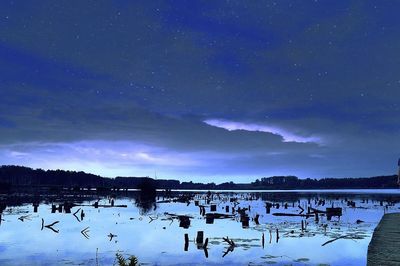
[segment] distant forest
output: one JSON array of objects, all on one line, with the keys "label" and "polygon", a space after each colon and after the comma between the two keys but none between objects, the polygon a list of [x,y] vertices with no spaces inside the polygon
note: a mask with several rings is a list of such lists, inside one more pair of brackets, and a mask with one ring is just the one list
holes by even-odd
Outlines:
[{"label": "distant forest", "polygon": [[273,189],[342,189],[346,188],[350,189],[394,188],[398,188],[396,175],[371,177],[367,178],[345,178],[301,179],[295,176],[282,176],[264,177],[253,182],[249,183],[241,183],[227,182],[219,184],[212,183],[202,184],[204,183],[182,182],[175,180],[154,179],[147,177],[125,177],[107,178],[96,175],[83,172],[56,170],[49,170],[35,169],[19,166],[0,166],[0,190],[16,189],[19,187],[59,187],[75,189],[85,188],[112,189],[140,188],[145,184],[150,184],[159,189],[202,189],[209,190],[213,189],[228,190],[237,190],[241,189],[250,190]]}]

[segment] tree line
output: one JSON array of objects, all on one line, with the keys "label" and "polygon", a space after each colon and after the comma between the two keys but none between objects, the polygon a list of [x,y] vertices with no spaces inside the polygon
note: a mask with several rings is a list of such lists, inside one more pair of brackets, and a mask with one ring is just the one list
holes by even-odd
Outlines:
[{"label": "tree line", "polygon": [[383,176],[379,176],[364,178],[333,178],[311,179],[312,178],[301,179],[295,176],[282,176],[264,177],[249,183],[241,183],[227,182],[218,184],[212,183],[207,183],[181,182],[178,180],[154,179],[147,177],[124,177],[108,178],[80,171],[51,170],[35,169],[27,167],[11,165],[4,165],[0,167],[0,189],[8,189],[12,187],[33,186],[67,187],[71,188],[75,187],[80,188],[142,188],[143,184],[149,184],[159,189],[193,189],[197,190],[204,189],[208,190],[213,189],[219,189],[223,190],[234,189],[244,189],[248,190],[263,189],[341,189],[345,188],[352,189],[374,189],[397,188],[397,175]]}]

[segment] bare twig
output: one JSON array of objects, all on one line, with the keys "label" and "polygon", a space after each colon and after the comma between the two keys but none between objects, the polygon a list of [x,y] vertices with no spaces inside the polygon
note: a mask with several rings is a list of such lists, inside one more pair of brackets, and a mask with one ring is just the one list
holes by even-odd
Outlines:
[{"label": "bare twig", "polygon": [[150,219],[149,223],[153,222],[153,221],[158,219],[158,216],[154,217],[149,216],[149,220]]},{"label": "bare twig", "polygon": [[90,232],[89,227],[84,228],[82,231],[81,229],[81,233],[86,239],[90,239],[89,238],[88,232]]},{"label": "bare twig", "polygon": [[352,234],[347,234],[349,235],[343,235],[330,240],[322,244],[321,246],[324,246],[337,240],[347,238],[353,239],[349,237],[353,237],[356,235]]},{"label": "bare twig", "polygon": [[29,215],[19,216],[21,217],[17,218],[23,222],[26,218],[26,220],[31,220],[31,215],[30,214]]},{"label": "bare twig", "polygon": [[113,238],[118,236],[116,235],[115,235],[111,233],[107,236],[110,237],[110,240],[108,241],[112,241]]},{"label": "bare twig", "polygon": [[223,240],[229,244],[229,246],[225,252],[224,253],[222,257],[225,257],[229,252],[233,252],[235,247],[236,247],[236,246],[233,240],[229,239],[229,237],[224,238],[223,236]]},{"label": "bare twig", "polygon": [[[51,230],[56,233],[59,233],[59,230],[53,228],[54,225],[60,222],[58,221],[56,221],[48,225],[43,226]],[[43,222],[44,224],[44,221]]]},{"label": "bare twig", "polygon": [[79,217],[75,215],[82,209],[80,207],[78,210],[73,213],[73,216],[79,221],[77,222],[81,222],[82,221],[78,218]]}]

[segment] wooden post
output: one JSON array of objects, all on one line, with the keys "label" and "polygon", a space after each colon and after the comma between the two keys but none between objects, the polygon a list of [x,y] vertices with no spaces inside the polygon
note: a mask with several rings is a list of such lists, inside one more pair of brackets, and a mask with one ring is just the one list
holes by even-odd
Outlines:
[{"label": "wooden post", "polygon": [[185,228],[185,229],[189,228],[190,224],[190,218],[186,216],[179,216],[179,218],[180,222],[179,227]]},{"label": "wooden post", "polygon": [[265,237],[263,232],[262,237],[262,247],[264,250],[265,242]]},{"label": "wooden post", "polygon": [[242,227],[245,228],[249,227],[249,217],[247,216],[243,216],[241,217]]},{"label": "wooden post", "polygon": [[197,233],[196,242],[198,245],[202,245],[203,244],[204,232],[202,231],[198,231]]},{"label": "wooden post", "polygon": [[189,241],[189,237],[187,233],[185,235],[184,233],[184,238],[185,242],[184,251],[188,251]]},{"label": "wooden post", "polygon": [[278,243],[279,237],[279,232],[277,227],[276,232],[276,243]]},{"label": "wooden post", "polygon": [[215,213],[216,209],[216,204],[212,204],[210,207],[210,211],[213,212],[214,211]]},{"label": "wooden post", "polygon": [[206,217],[206,224],[213,224],[214,222],[214,216],[207,214]]},{"label": "wooden post", "polygon": [[65,202],[64,205],[64,209],[65,213],[71,213],[72,204],[68,203],[70,202]]}]

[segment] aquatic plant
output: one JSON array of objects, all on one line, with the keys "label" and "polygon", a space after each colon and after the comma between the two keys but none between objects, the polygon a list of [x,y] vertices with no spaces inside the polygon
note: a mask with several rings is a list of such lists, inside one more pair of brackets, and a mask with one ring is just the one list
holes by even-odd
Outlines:
[{"label": "aquatic plant", "polygon": [[136,256],[132,255],[127,259],[125,259],[123,255],[118,253],[116,253],[116,255],[117,265],[122,266],[138,266],[139,264],[138,260]]}]

